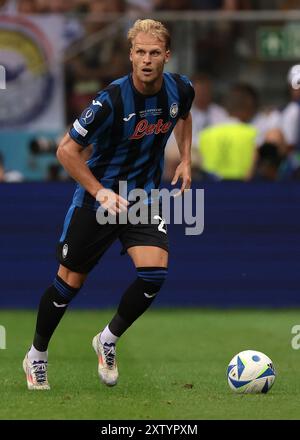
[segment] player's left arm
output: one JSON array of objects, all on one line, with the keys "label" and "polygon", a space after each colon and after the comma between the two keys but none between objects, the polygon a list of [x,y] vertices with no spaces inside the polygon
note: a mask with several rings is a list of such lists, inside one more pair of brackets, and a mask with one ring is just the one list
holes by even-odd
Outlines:
[{"label": "player's left arm", "polygon": [[181,161],[176,170],[172,181],[172,185],[176,184],[179,178],[183,181],[181,186],[180,193],[183,193],[184,189],[189,189],[191,185],[191,154],[192,132],[192,117],[190,111],[185,119],[179,119],[174,129],[174,133],[180,154]]}]

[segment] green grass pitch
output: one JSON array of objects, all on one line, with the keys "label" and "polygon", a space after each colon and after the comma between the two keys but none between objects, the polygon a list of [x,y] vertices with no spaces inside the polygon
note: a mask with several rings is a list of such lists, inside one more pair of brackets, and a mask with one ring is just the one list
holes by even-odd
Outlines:
[{"label": "green grass pitch", "polygon": [[[292,335],[291,330],[294,325],[300,324],[299,310],[261,310],[152,309],[137,321],[119,341],[118,347],[119,385],[110,389],[99,382],[97,374],[97,358],[91,346],[92,338],[112,316],[112,311],[68,311],[56,332],[49,348],[49,380],[52,390],[44,392],[28,391],[21,365],[24,355],[30,344],[35,323],[35,311],[0,311],[0,324],[6,328],[6,349],[0,349],[0,386],[1,394],[0,419],[48,419],[149,420],[254,419],[300,419],[300,381],[299,369],[300,350],[293,350],[291,345]],[[277,373],[275,384],[269,393],[264,395],[237,395],[230,390],[226,378],[227,365],[233,356],[244,349],[254,349],[264,352],[273,360]]]}]

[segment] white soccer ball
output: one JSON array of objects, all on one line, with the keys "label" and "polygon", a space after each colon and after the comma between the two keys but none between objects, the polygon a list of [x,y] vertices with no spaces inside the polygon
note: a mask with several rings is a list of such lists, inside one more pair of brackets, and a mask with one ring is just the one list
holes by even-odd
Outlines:
[{"label": "white soccer ball", "polygon": [[235,355],[228,365],[227,374],[228,384],[233,391],[237,393],[249,393],[253,394],[258,393],[267,393],[274,383],[276,374],[272,360],[267,356],[265,354],[258,351],[250,350],[246,350]]}]

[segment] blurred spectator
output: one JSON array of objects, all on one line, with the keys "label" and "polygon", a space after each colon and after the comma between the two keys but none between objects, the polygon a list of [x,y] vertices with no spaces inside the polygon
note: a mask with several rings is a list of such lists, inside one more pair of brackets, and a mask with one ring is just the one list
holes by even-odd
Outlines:
[{"label": "blurred spectator", "polygon": [[[98,91],[106,86],[116,78],[126,74],[130,66],[128,54],[128,45],[124,30],[120,27],[115,26],[115,33],[112,37],[99,39],[97,42],[79,53],[66,63],[68,95],[68,100],[66,108],[68,109],[67,122],[70,123],[75,119],[88,104]],[[107,26],[112,26],[112,24],[101,20],[101,15],[108,13],[120,13],[124,11],[125,4],[123,0],[92,0],[89,4],[89,12],[86,18],[86,33],[85,38],[93,37],[95,33],[104,31]],[[94,20],[97,16],[100,20]]]},{"label": "blurred spectator", "polygon": [[191,0],[191,7],[192,9],[201,10],[216,10],[218,9],[231,11],[230,10],[248,9],[252,9],[252,4],[251,0]]},{"label": "blurred spectator", "polygon": [[265,135],[264,141],[258,150],[258,158],[254,175],[255,180],[274,181],[281,180],[285,165],[284,166],[287,155],[287,148],[283,134],[281,130],[277,128],[268,131]]},{"label": "blurred spectator", "polygon": [[241,9],[251,9],[251,0],[160,0],[162,1],[156,0],[156,9],[168,9],[187,10],[192,9],[208,11],[217,9],[235,11]]},{"label": "blurred spectator", "polygon": [[251,123],[257,130],[257,146],[259,147],[265,142],[265,138],[267,134],[270,130],[276,129],[280,129],[281,125],[281,114],[278,109],[270,108],[266,108],[261,110],[258,110],[253,119],[252,118]]},{"label": "blurred spectator", "polygon": [[279,4],[280,9],[285,10],[299,10],[300,6],[300,0],[281,0],[280,5]]},{"label": "blurred spectator", "polygon": [[52,1],[44,0],[0,0],[0,9],[6,7],[10,6],[10,10],[12,4],[16,4],[15,8],[18,12],[31,14],[34,13],[60,13],[64,14],[70,12],[89,12],[97,10],[101,13],[116,12],[125,12],[125,0],[90,0],[92,1],[84,0],[50,0]]},{"label": "blurred spectator", "polygon": [[224,123],[207,128],[200,133],[199,142],[199,147],[201,158],[201,164],[202,170],[206,173],[212,174],[221,179],[238,180],[249,180],[253,175],[255,163],[257,155],[256,150],[256,140],[257,132],[255,128],[249,123],[253,117],[256,110],[256,104],[250,87],[246,84],[236,84],[230,91],[227,98],[227,110],[230,116],[228,120]]},{"label": "blurred spectator", "polygon": [[[58,138],[40,137],[32,138],[29,143],[30,160],[32,165],[35,162],[37,165],[37,159],[41,159],[44,157],[51,159],[51,155],[53,158],[47,168],[47,173],[45,177],[46,181],[61,181],[72,180],[62,167],[58,162],[56,158],[56,153],[58,145],[62,138],[61,136],[57,137]],[[83,149],[81,153],[82,158],[86,161],[91,157],[92,151],[92,145],[90,145]],[[68,131],[69,127],[65,130]]]},{"label": "blurred spectator", "polygon": [[286,157],[287,153],[288,155],[288,150],[286,142],[284,136],[282,132],[279,128],[273,128],[268,131],[265,135],[264,142],[273,144],[277,146],[278,152],[281,157]]},{"label": "blurred spectator", "polygon": [[17,11],[20,13],[29,14],[40,13],[38,14],[45,13],[66,13],[75,10],[77,4],[77,0],[50,0],[52,1],[44,0],[19,0],[17,4]]},{"label": "blurred spectator", "polygon": [[31,154],[36,156],[39,155],[50,154],[55,155],[56,153],[58,143],[57,140],[51,139],[53,138],[41,137],[35,137],[37,138],[32,138],[30,142],[29,143],[29,149]]},{"label": "blurred spectator", "polygon": [[[227,111],[221,106],[213,101],[213,84],[211,78],[205,73],[196,75],[192,80],[195,91],[195,97],[191,111],[192,117],[192,170],[196,177],[199,167],[199,150],[198,141],[200,132],[205,128],[210,126],[224,122],[228,117]],[[174,172],[180,161],[180,157],[177,144],[174,135],[172,134],[166,147],[165,159],[166,161],[165,174],[164,179],[169,180],[174,174]]]},{"label": "blurred spectator", "polygon": [[198,148],[198,141],[199,133],[205,128],[225,121],[228,117],[228,113],[221,105],[217,104],[213,101],[213,83],[209,76],[205,74],[201,74],[193,78],[193,84],[195,91],[195,97],[191,111],[193,119],[193,130],[192,147],[196,149]]},{"label": "blurred spectator", "polygon": [[258,157],[254,177],[255,180],[274,181],[278,180],[278,174],[281,162],[282,162],[282,158],[280,155],[276,144],[266,142],[258,149]]},{"label": "blurred spectator", "polygon": [[38,12],[38,10],[36,0],[19,0],[18,5],[18,12],[24,14],[32,14]]},{"label": "blurred spectator", "polygon": [[226,10],[230,11],[239,10],[249,10],[253,9],[253,1],[251,0],[224,0],[223,3],[223,9]]},{"label": "blurred spectator", "polygon": [[90,18],[98,18],[102,16],[100,15],[111,13],[121,13],[125,12],[126,7],[125,0],[90,0],[88,3],[88,10]]},{"label": "blurred spectator", "polygon": [[237,113],[237,115],[233,115],[239,118],[242,122],[249,123],[252,121],[257,113],[259,105],[259,101],[258,94],[255,88],[251,85],[247,83],[240,83],[234,86],[233,86],[228,96],[227,95],[226,105],[227,109],[230,114]]},{"label": "blurred spectator", "polygon": [[76,5],[76,0],[50,0],[52,1],[44,0],[36,0],[37,8],[39,13],[66,13],[71,11],[75,9]]},{"label": "blurred spectator", "polygon": [[23,175],[18,171],[16,170],[7,170],[5,169],[4,158],[1,152],[0,155],[0,183],[7,182],[7,183],[18,182],[22,182],[24,179]]},{"label": "blurred spectator", "polygon": [[[17,10],[21,13],[57,13],[80,12],[87,13],[91,11],[90,6],[93,2],[99,4],[98,12],[105,13],[115,11],[122,9],[122,12],[149,13],[154,10],[223,10],[228,11],[258,9],[272,9],[279,8],[284,10],[289,9],[299,9],[300,0],[271,0],[263,0],[259,2],[256,0],[90,0],[55,0],[51,1],[45,0],[0,0],[0,10],[3,12],[9,12]],[[95,5],[91,7],[95,12]]]},{"label": "blurred spectator", "polygon": [[55,163],[53,163],[48,166],[46,180],[49,181],[61,181],[66,180],[64,176],[62,176],[62,168],[59,164]]},{"label": "blurred spectator", "polygon": [[126,0],[126,9],[128,12],[143,13],[148,13],[154,10],[155,6],[155,0]]},{"label": "blurred spectator", "polygon": [[252,0],[252,1],[254,4],[254,9],[265,10],[272,10],[279,9],[282,2],[282,0]]},{"label": "blurred spectator", "polygon": [[17,0],[0,0],[0,13],[3,14],[12,14],[16,13],[17,9]]},{"label": "blurred spectator", "polygon": [[195,0],[191,0],[190,3],[191,9],[198,10],[209,10],[222,9],[223,7],[224,0],[201,0],[203,1]]},{"label": "blurred spectator", "polygon": [[189,0],[154,0],[155,8],[157,10],[188,10],[190,5],[190,4]]},{"label": "blurred spectator", "polygon": [[[300,89],[295,91],[289,84],[289,94],[290,100],[287,104],[283,109],[281,113],[281,127],[287,143],[291,151],[294,150],[300,150],[300,128],[299,130],[300,122]],[[289,73],[288,75],[288,84],[289,82]]]},{"label": "blurred spectator", "polygon": [[248,121],[251,124],[256,128],[257,132],[257,136],[256,143],[259,148],[265,141],[267,133],[274,129],[280,129],[280,117],[281,119],[280,111],[275,108],[268,107],[261,109],[260,108],[259,96],[256,89],[249,84],[244,84],[244,88],[247,89],[248,96],[251,96],[253,117]]},{"label": "blurred spectator", "polygon": [[291,180],[289,179],[299,178],[300,168],[300,90],[293,89],[290,85],[290,72],[289,70],[287,80],[288,79],[290,100],[281,112],[280,127],[287,145],[285,159],[280,169],[280,176],[281,180]]},{"label": "blurred spectator", "polygon": [[[124,38],[118,38],[109,41],[109,45],[103,42],[92,47],[86,50],[84,54],[80,54],[72,60],[68,62],[68,82],[67,123],[71,123],[83,110],[100,90],[104,88],[117,77],[120,77],[126,74],[129,61],[119,53],[120,46],[124,46]],[[125,54],[125,47],[122,53]]]}]

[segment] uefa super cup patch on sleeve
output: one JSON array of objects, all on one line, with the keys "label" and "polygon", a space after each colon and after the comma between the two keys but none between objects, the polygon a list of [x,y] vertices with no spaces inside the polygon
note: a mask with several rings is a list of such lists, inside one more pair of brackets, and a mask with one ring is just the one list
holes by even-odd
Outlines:
[{"label": "uefa super cup patch on sleeve", "polygon": [[82,136],[85,137],[88,132],[88,130],[87,130],[83,127],[82,126],[79,121],[77,118],[73,125],[74,129]]}]

